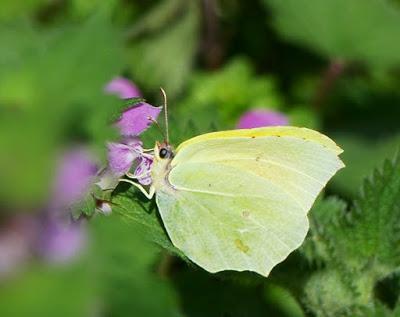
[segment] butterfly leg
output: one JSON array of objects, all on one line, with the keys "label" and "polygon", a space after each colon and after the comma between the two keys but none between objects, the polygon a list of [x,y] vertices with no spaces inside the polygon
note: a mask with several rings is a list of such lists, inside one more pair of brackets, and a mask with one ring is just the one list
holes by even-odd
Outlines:
[{"label": "butterfly leg", "polygon": [[152,185],[150,188],[149,192],[146,191],[143,186],[130,180],[126,179],[119,179],[119,181],[126,182],[134,186],[140,190],[146,197],[146,198],[150,199],[154,196],[155,190],[155,189]]}]

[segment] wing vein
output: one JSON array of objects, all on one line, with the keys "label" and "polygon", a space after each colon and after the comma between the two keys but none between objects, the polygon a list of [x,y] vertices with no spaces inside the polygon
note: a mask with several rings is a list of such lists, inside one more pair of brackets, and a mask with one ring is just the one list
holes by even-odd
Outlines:
[{"label": "wing vein", "polygon": [[[208,191],[200,189],[191,189],[178,185],[172,184],[172,185],[175,189],[187,191],[192,192],[196,192],[214,195],[218,195],[230,197],[244,197],[244,196],[248,197],[252,197],[265,199],[265,197],[257,195],[250,195],[246,194],[246,195],[231,194],[220,192],[212,191]],[[284,193],[296,204],[297,204],[302,211],[306,212],[309,210],[303,206],[298,200],[285,190],[281,187],[279,186],[275,183],[259,175],[248,170],[246,170],[239,168],[243,173],[249,174],[256,177],[262,181],[263,182],[267,182],[278,189],[279,190]],[[216,162],[218,161],[214,161],[207,163],[209,164],[222,165],[224,166],[224,164],[218,163]],[[189,163],[192,164],[197,164],[195,163]]]}]

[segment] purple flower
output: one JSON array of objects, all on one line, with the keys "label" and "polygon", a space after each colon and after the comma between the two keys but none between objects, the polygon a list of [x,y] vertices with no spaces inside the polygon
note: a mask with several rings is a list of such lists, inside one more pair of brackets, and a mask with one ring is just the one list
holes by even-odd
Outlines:
[{"label": "purple flower", "polygon": [[[108,143],[108,167],[104,170],[100,176],[100,180],[97,184],[102,190],[109,190],[116,187],[120,178],[125,175],[130,178],[144,185],[151,185],[151,177],[150,173],[153,160],[153,156],[143,152],[142,143],[138,137],[143,132],[156,120],[160,113],[162,108],[153,106],[144,102],[133,106],[125,110],[116,124],[119,129],[122,139],[120,143]],[[132,83],[123,78],[115,78],[106,88],[106,92],[117,92],[121,98],[140,96],[140,92],[132,93]],[[111,206],[105,206],[106,213],[110,212]],[[133,174],[130,170],[134,170]]]},{"label": "purple flower", "polygon": [[39,253],[51,262],[64,262],[74,257],[84,247],[86,234],[82,224],[78,222],[72,222],[71,218],[70,209],[74,204],[85,197],[94,181],[97,169],[87,151],[80,149],[73,149],[66,153],[61,159],[59,164],[55,182],[54,193],[45,211],[41,216],[41,227],[38,233],[39,237],[38,245]]},{"label": "purple flower", "polygon": [[161,107],[155,107],[147,103],[141,103],[124,111],[120,120],[116,123],[120,131],[121,135],[126,137],[137,136],[146,130],[153,122],[153,120],[156,120],[161,111]]},{"label": "purple flower", "polygon": [[153,161],[153,157],[150,155],[145,155],[143,154],[140,158],[140,162],[135,170],[134,175],[137,179],[142,185],[150,185],[152,181],[151,176],[151,168]]},{"label": "purple flower", "polygon": [[102,175],[98,184],[100,188],[105,189],[117,184],[115,180],[124,175],[129,173],[132,167],[136,166],[134,173],[130,175],[137,179],[138,182],[144,185],[148,185],[151,184],[151,177],[150,172],[153,161],[153,156],[149,154],[143,153],[142,144],[137,138],[133,138],[124,141],[129,144],[117,143],[109,143],[108,147],[109,153],[108,152],[109,162],[108,169]]},{"label": "purple flower", "polygon": [[84,227],[85,223],[82,221],[73,222],[70,220],[66,222],[66,219],[58,218],[61,215],[49,215],[43,224],[41,237],[39,243],[39,250],[42,256],[48,261],[54,263],[64,263],[72,260],[85,248],[87,237],[87,233]]},{"label": "purple flower", "polygon": [[110,203],[106,201],[101,201],[98,207],[97,207],[100,212],[105,215],[110,215],[112,211],[112,208]]},{"label": "purple flower", "polygon": [[64,154],[59,163],[55,181],[53,197],[52,197],[50,205],[52,209],[64,208],[83,198],[89,189],[89,188],[97,171],[96,163],[95,165],[87,151],[78,148],[70,151]]},{"label": "purple flower", "polygon": [[109,93],[118,95],[121,99],[125,99],[137,97],[140,97],[141,95],[140,91],[134,83],[127,79],[122,77],[115,77],[112,81],[107,84],[105,88],[105,91]]},{"label": "purple flower", "polygon": [[136,143],[131,142],[131,145],[120,143],[108,143],[108,155],[109,167],[112,173],[117,176],[121,176],[127,173],[130,169],[133,163],[142,153],[142,148],[141,143],[138,139]]},{"label": "purple flower", "polygon": [[273,126],[288,125],[288,118],[284,114],[277,112],[269,110],[261,109],[254,109],[256,110],[251,110],[245,113],[241,116],[237,125],[237,129],[244,129],[261,127],[268,126]]}]

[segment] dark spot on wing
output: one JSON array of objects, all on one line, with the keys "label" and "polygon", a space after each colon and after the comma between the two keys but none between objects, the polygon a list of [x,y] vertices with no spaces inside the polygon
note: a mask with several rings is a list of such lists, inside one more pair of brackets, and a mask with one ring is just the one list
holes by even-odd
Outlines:
[{"label": "dark spot on wing", "polygon": [[244,253],[248,253],[250,249],[247,245],[244,244],[242,240],[238,239],[235,239],[235,245],[238,249]]}]

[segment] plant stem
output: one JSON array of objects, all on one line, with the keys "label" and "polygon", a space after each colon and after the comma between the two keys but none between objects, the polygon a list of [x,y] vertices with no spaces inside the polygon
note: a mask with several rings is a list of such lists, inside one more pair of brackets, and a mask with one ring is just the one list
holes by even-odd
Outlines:
[{"label": "plant stem", "polygon": [[341,59],[333,59],[328,66],[323,75],[320,83],[317,90],[313,103],[314,108],[318,110],[321,108],[323,103],[329,95],[334,87],[336,82],[343,73],[345,69],[346,63]]},{"label": "plant stem", "polygon": [[158,274],[163,278],[167,278],[169,275],[171,271],[171,267],[172,267],[174,261],[174,257],[170,254],[166,252],[165,251],[162,255],[160,262],[157,269]]},{"label": "plant stem", "polygon": [[216,13],[217,7],[215,0],[202,0],[203,8],[204,32],[201,49],[204,57],[205,66],[209,69],[214,69],[218,68],[221,64],[222,60],[222,48],[220,44],[219,33],[219,29],[218,18]]}]

